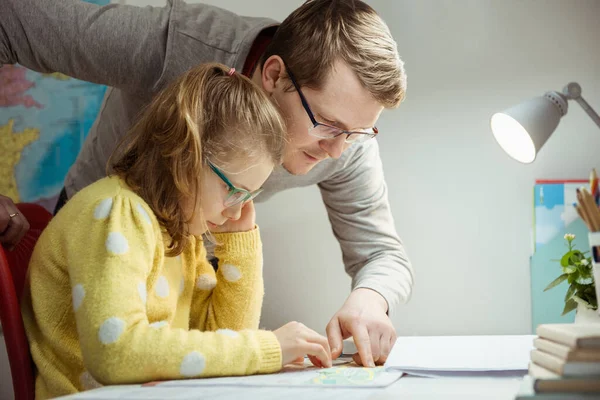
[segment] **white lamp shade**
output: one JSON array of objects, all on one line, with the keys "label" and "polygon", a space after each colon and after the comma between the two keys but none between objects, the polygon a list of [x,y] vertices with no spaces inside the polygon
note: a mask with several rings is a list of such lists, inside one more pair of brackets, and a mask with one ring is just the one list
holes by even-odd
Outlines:
[{"label": "white lamp shade", "polygon": [[561,95],[555,92],[550,92],[545,95],[531,99],[510,108],[502,112],[496,113],[491,117],[491,128],[497,142],[509,156],[523,163],[530,163],[534,161],[538,152],[556,128],[562,116],[566,114],[567,103]]}]

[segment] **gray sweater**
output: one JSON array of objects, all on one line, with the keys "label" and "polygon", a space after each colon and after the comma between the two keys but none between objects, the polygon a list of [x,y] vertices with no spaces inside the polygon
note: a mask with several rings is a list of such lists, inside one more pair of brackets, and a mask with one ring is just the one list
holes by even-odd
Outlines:
[{"label": "gray sweater", "polygon": [[[68,197],[104,176],[107,159],[140,110],[155,93],[184,71],[202,62],[216,61],[241,70],[254,40],[261,30],[278,22],[269,19],[244,17],[219,8],[202,4],[188,4],[179,0],[169,0],[165,7],[139,7],[113,4],[103,7],[75,0],[0,0],[0,65],[17,63],[39,72],[60,72],[75,78],[109,86],[99,114],[75,162],[64,181]],[[392,312],[396,304],[409,300],[413,282],[413,270],[394,225],[387,194],[377,140],[351,146],[338,160],[328,159],[315,166],[306,176],[293,176],[282,168],[277,168],[264,185],[264,192],[256,199],[263,202],[284,189],[318,184],[334,233],[340,244],[347,273],[352,276],[352,288],[369,288],[378,292],[386,299]]]}]

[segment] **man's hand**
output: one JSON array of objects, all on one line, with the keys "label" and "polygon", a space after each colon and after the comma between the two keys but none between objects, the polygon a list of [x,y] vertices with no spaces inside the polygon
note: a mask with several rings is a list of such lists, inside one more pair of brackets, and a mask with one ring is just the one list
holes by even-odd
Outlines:
[{"label": "man's hand", "polygon": [[387,302],[380,294],[372,290],[360,287],[352,292],[342,307],[333,317],[327,326],[326,330],[330,346],[332,350],[332,359],[339,358],[343,348],[342,340],[352,336],[359,352],[352,357],[357,364],[372,367],[376,364],[384,364],[396,340],[396,332],[387,313]]},{"label": "man's hand", "polygon": [[20,213],[13,201],[8,197],[0,195],[0,245],[5,246],[8,250],[12,250],[14,247],[22,238],[30,228],[28,221]]}]

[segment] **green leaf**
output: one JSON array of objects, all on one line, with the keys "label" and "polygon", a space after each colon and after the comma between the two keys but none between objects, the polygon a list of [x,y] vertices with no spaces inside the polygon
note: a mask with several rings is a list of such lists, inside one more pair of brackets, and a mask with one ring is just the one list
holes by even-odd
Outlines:
[{"label": "green leaf", "polygon": [[589,285],[593,283],[592,271],[582,266],[582,267],[578,268],[577,272],[573,274],[575,282],[580,285]]},{"label": "green leaf", "polygon": [[572,285],[568,288],[564,301],[566,302],[572,297],[576,290],[576,287]]},{"label": "green leaf", "polygon": [[577,268],[582,274],[590,274],[592,273],[592,269],[589,265],[585,265],[581,263],[578,263]]},{"label": "green leaf", "polygon": [[578,270],[577,270],[570,274],[569,275],[569,282],[572,283],[576,283],[578,278],[580,277],[580,274]]},{"label": "green leaf", "polygon": [[570,258],[573,253],[571,250],[570,252],[568,252],[562,257],[560,262],[562,267],[567,267],[569,264]]},{"label": "green leaf", "polygon": [[595,289],[593,285],[588,285],[584,288],[583,293],[584,293],[589,296],[595,297]]},{"label": "green leaf", "polygon": [[574,295],[572,298],[572,300],[576,302],[578,304],[580,304],[584,306],[589,307],[589,302],[585,299],[578,296],[579,295]]},{"label": "green leaf", "polygon": [[562,274],[547,286],[544,290],[545,291],[546,291],[558,285],[568,278],[568,274]]},{"label": "green leaf", "polygon": [[577,271],[577,267],[573,265],[569,265],[562,267],[563,272],[566,274],[571,274]]},{"label": "green leaf", "polygon": [[575,300],[571,299],[565,303],[565,306],[562,313],[563,316],[572,311],[576,309],[578,304]]},{"label": "green leaf", "polygon": [[595,295],[590,295],[586,293],[584,293],[582,297],[583,297],[583,299],[586,303],[587,307],[596,308],[597,308],[597,303],[595,297]]},{"label": "green leaf", "polygon": [[591,285],[593,282],[593,278],[590,276],[581,275],[577,277],[576,282],[581,285]]}]

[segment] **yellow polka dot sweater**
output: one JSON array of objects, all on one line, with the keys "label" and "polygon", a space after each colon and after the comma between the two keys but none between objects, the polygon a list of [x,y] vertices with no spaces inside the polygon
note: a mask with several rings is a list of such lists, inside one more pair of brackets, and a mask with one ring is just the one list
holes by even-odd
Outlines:
[{"label": "yellow polka dot sweater", "polygon": [[37,367],[36,398],[41,399],[78,392],[103,384],[121,384],[173,379],[275,372],[281,368],[281,349],[273,332],[258,330],[263,293],[261,240],[257,229],[249,232],[215,234],[218,244],[214,252],[220,263],[216,273],[206,259],[206,251],[200,238],[195,238],[179,257],[165,256],[165,244],[168,239],[148,205],[117,177],[109,177],[94,183],[74,196],[51,222],[41,236],[33,254],[29,268],[29,281],[22,304],[23,316],[33,358]]}]

